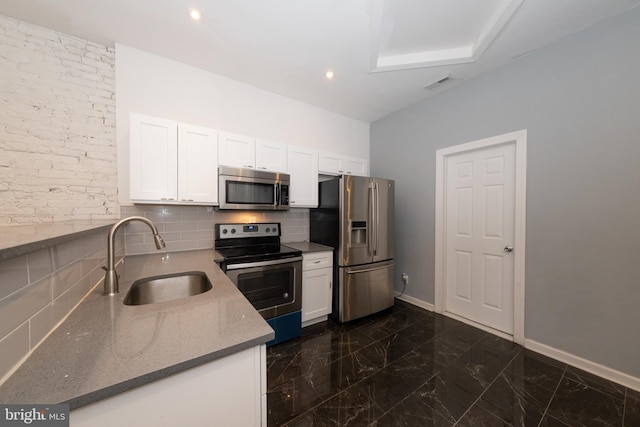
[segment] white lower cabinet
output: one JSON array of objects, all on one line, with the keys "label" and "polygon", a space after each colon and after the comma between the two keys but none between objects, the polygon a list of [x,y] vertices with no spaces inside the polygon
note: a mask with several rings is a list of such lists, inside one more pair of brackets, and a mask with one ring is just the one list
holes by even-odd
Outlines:
[{"label": "white lower cabinet", "polygon": [[232,426],[266,426],[267,409],[266,404],[266,345],[259,345],[130,390],[95,403],[70,411],[70,427],[130,426],[205,426],[209,425]]},{"label": "white lower cabinet", "polygon": [[331,313],[332,309],[333,275],[333,253],[329,251],[320,252],[304,253],[303,258],[302,301],[302,327],[321,322],[327,319],[327,315]]}]

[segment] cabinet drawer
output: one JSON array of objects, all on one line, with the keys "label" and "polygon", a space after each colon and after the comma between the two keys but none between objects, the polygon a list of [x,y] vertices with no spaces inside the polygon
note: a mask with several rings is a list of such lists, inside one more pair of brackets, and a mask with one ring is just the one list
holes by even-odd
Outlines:
[{"label": "cabinet drawer", "polygon": [[313,270],[321,268],[332,267],[333,263],[333,259],[332,252],[317,252],[313,253],[303,254],[303,271]]}]

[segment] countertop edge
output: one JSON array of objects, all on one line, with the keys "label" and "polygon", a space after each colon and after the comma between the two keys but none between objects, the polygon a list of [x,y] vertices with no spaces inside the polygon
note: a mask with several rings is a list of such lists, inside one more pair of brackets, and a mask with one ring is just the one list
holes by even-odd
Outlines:
[{"label": "countertop edge", "polygon": [[[23,242],[15,243],[8,247],[0,248],[0,262],[8,260],[59,244],[63,243],[89,235],[105,231],[118,221],[117,219],[94,222],[68,222],[56,224],[42,224],[27,226],[6,227],[0,228],[0,231],[8,233],[18,230],[23,230],[26,228],[34,228],[34,233],[31,238],[25,237]],[[42,230],[49,228],[53,231],[56,227],[65,229],[58,232],[52,232],[48,237],[36,237],[42,234]]]},{"label": "countertop edge", "polygon": [[275,333],[273,332],[256,338],[218,351],[213,353],[206,354],[196,358],[130,379],[126,381],[116,384],[78,396],[68,400],[57,403],[70,405],[70,410],[74,410],[109,398],[117,395],[151,383],[158,380],[165,378],[225,357],[246,349],[263,344],[275,338]]},{"label": "countertop edge", "polygon": [[300,242],[288,242],[282,243],[282,245],[298,250],[302,251],[304,253],[310,253],[330,251],[334,251],[333,247],[325,245],[318,243],[306,241]]}]

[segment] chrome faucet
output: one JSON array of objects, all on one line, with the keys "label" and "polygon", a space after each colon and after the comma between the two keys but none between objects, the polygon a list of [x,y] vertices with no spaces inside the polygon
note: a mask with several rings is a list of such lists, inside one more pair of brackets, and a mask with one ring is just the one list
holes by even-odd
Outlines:
[{"label": "chrome faucet", "polygon": [[132,221],[139,221],[143,222],[149,226],[153,234],[155,245],[158,250],[165,248],[165,244],[156,227],[149,219],[139,216],[132,216],[121,220],[114,224],[110,230],[108,236],[107,261],[107,266],[102,268],[106,271],[104,281],[104,290],[103,295],[114,295],[119,292],[118,275],[115,269],[115,251],[114,246],[115,234],[122,225]]}]

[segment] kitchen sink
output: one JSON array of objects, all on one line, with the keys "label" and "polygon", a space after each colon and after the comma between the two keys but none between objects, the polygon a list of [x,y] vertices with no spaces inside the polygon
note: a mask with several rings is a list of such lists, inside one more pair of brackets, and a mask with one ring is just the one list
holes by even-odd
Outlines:
[{"label": "kitchen sink", "polygon": [[204,293],[212,289],[212,285],[204,272],[185,272],[166,275],[149,277],[137,280],[133,283],[124,300],[124,305],[142,305],[169,301],[188,297]]}]

